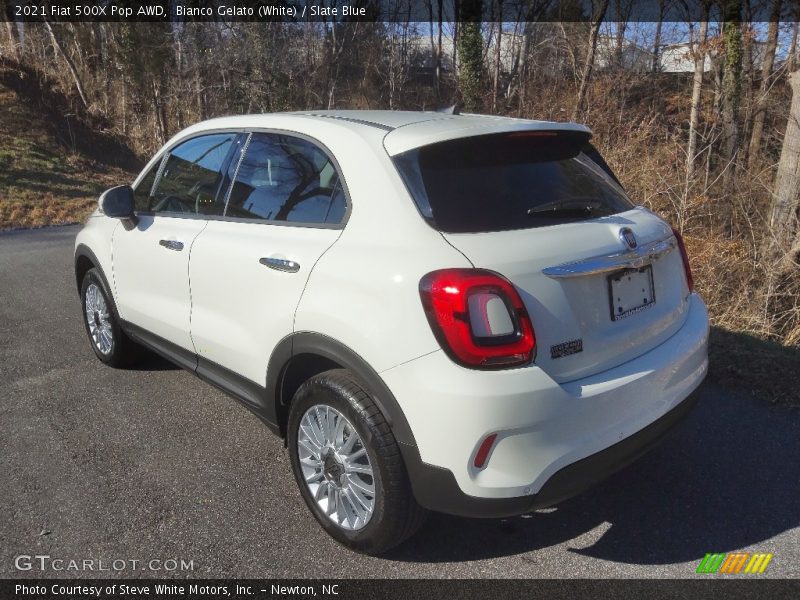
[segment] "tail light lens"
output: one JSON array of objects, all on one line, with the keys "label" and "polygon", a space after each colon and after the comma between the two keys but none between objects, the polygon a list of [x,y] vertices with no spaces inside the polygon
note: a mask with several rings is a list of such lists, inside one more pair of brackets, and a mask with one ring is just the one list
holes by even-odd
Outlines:
[{"label": "tail light lens", "polygon": [[694,289],[694,284],[687,251],[681,234],[674,228],[671,229],[677,241],[683,264],[686,276],[689,291],[692,292]]},{"label": "tail light lens", "polygon": [[445,269],[432,272],[423,277],[420,283],[420,294],[425,312],[434,334],[442,347],[454,361],[464,366],[481,369],[500,369],[523,365],[533,361],[535,349],[535,337],[531,320],[519,295],[511,283],[499,274],[490,271],[473,269]]}]

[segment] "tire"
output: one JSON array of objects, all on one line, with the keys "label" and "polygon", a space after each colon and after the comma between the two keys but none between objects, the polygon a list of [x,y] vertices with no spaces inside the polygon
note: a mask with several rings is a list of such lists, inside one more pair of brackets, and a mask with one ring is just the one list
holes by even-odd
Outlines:
[{"label": "tire", "polygon": [[[120,321],[112,296],[103,278],[97,268],[91,268],[85,275],[82,281],[80,294],[84,327],[91,346],[98,359],[110,366],[118,368],[131,365],[142,356],[142,348],[128,337],[121,328]],[[91,306],[91,310],[87,310],[87,306]]]},{"label": "tire", "polygon": [[[292,469],[303,498],[317,520],[326,532],[343,545],[357,552],[374,555],[380,554],[401,543],[415,533],[423,523],[426,512],[415,500],[398,445],[386,420],[360,382],[347,370],[337,368],[312,377],[299,388],[291,403],[288,426],[288,444]],[[320,423],[331,423],[329,429],[341,434],[327,437]],[[328,502],[332,492],[337,502]],[[343,422],[340,433],[336,426]],[[369,492],[371,482],[372,499]]]}]

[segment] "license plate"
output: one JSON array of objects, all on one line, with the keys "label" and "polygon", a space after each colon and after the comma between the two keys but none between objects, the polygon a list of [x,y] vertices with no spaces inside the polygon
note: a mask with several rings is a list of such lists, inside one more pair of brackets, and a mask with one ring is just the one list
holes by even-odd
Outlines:
[{"label": "license plate", "polygon": [[637,269],[628,269],[608,276],[608,284],[612,321],[618,321],[648,308],[655,303],[655,299],[652,266],[648,265]]}]

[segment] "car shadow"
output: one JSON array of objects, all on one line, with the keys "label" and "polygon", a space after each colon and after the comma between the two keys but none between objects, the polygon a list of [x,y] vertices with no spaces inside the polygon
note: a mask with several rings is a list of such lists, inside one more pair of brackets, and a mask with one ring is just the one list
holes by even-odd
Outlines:
[{"label": "car shadow", "polygon": [[[485,559],[518,554],[564,543],[570,552],[611,561],[634,564],[664,564],[699,560],[708,552],[724,552],[758,544],[800,524],[800,511],[796,510],[800,486],[800,410],[778,406],[707,384],[694,411],[654,450],[629,467],[594,488],[554,508],[504,520],[470,520],[433,513],[418,535],[384,557],[391,560],[417,562],[447,562]],[[591,532],[585,539],[574,539]]]},{"label": "car shadow", "polygon": [[133,365],[127,368],[130,370],[137,371],[165,371],[180,370],[181,368],[153,351],[146,349],[141,359]]}]

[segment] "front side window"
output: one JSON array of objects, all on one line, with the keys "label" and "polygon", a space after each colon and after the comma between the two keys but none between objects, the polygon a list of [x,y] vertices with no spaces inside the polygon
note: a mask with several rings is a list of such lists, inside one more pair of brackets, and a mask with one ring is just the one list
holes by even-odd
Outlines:
[{"label": "front side window", "polygon": [[155,163],[135,188],[134,193],[134,204],[136,212],[141,212],[148,211],[151,197],[151,190],[162,161],[158,159]]},{"label": "front side window", "polygon": [[235,132],[195,137],[173,148],[168,155],[154,193],[150,195],[145,185],[149,179],[152,187],[152,180],[149,173],[137,188],[136,197],[137,210],[158,213],[186,213],[210,215],[222,215],[224,211],[224,190],[220,190],[221,172],[236,136]]},{"label": "front side window", "polygon": [[339,224],[345,215],[346,202],[341,180],[334,165],[326,153],[309,141],[289,135],[266,133],[253,133],[241,162],[237,165],[232,162],[229,174],[233,180],[225,216],[311,224]]}]

